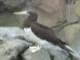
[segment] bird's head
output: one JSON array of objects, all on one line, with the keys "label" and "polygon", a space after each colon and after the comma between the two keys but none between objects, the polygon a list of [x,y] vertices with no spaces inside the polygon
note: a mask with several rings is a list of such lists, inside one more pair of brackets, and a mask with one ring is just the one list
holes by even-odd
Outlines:
[{"label": "bird's head", "polygon": [[35,12],[31,11],[28,12],[28,17],[24,20],[23,25],[23,27],[30,27],[32,23],[37,22],[38,16],[39,15]]}]

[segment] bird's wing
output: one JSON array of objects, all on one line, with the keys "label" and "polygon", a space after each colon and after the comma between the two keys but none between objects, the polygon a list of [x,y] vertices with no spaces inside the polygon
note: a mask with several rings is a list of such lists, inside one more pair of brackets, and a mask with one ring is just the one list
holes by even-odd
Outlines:
[{"label": "bird's wing", "polygon": [[61,44],[68,44],[62,41],[63,40],[58,39],[54,31],[51,29],[38,23],[33,23],[31,26],[31,28],[34,34],[38,37],[42,39],[47,40],[47,41],[52,43],[56,45]]}]

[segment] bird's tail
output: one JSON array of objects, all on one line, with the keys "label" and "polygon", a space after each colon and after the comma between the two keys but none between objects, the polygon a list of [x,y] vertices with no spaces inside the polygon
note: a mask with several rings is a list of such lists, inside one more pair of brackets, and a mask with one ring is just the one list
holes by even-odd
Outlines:
[{"label": "bird's tail", "polygon": [[65,45],[66,48],[71,55],[75,58],[79,60],[80,60],[80,54],[67,45]]}]

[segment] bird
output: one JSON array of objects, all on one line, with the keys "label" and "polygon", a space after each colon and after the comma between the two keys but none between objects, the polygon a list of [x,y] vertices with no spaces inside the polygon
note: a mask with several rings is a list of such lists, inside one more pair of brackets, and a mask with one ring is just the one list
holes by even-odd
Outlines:
[{"label": "bird", "polygon": [[[80,55],[74,50],[69,46],[69,44],[63,41],[59,38],[57,37],[53,29],[52,29],[37,22],[38,18],[38,14],[36,12],[32,11],[27,11],[28,17],[24,20],[23,25],[24,30],[27,36],[26,38],[27,38],[32,41],[34,41],[40,45],[42,47],[47,48],[47,49],[52,51],[57,50],[65,51],[69,54],[70,54],[76,58],[79,58],[80,60]],[[51,51],[51,53],[52,53],[52,52]],[[54,53],[53,52],[53,54],[54,54]]]}]

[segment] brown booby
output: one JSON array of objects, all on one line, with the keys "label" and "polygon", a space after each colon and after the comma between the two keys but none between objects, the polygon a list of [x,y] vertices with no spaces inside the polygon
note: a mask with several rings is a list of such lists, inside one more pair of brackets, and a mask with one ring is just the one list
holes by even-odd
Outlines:
[{"label": "brown booby", "polygon": [[[43,45],[40,47],[44,47],[43,46],[47,48],[51,48],[50,47],[56,49],[64,50],[75,57],[80,58],[80,55],[75,51],[71,48],[70,48],[68,44],[60,39],[56,36],[54,31],[51,29],[43,25],[38,23],[37,21],[38,17],[38,14],[34,12],[30,11],[27,13],[29,14],[26,20],[24,20],[23,26],[24,30],[26,33],[28,39],[31,40],[35,41],[36,42],[41,45]],[[47,46],[44,46],[45,45]],[[49,45],[50,45],[51,46],[49,46]],[[57,47],[59,48],[56,48]]]},{"label": "brown booby", "polygon": [[[67,51],[69,54],[72,54],[74,56],[80,58],[80,55],[75,51],[72,48],[69,47],[69,45],[65,42],[58,38],[53,30],[48,27],[47,27],[41,24],[40,24],[37,22],[37,19],[38,19],[38,14],[34,12],[31,12],[31,11],[28,12],[29,14],[28,18],[24,22],[23,26],[24,26],[24,29],[26,31],[27,34],[30,34],[30,36],[28,36],[30,39],[33,39],[34,41],[38,42],[40,45],[41,43],[44,44],[43,42],[46,41],[51,44],[53,45],[60,48],[61,49]],[[26,30],[25,28],[27,28]],[[31,34],[33,34],[31,35]],[[41,41],[40,41],[41,40]]]}]

